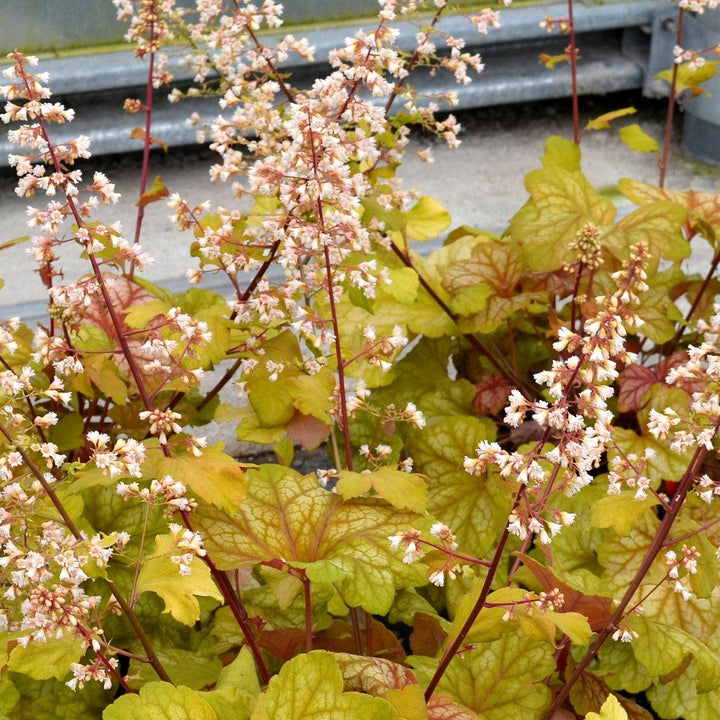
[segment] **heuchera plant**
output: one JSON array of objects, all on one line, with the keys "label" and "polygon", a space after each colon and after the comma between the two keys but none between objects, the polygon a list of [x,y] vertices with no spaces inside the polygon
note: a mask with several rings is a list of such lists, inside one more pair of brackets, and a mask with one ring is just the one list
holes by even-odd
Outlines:
[{"label": "heuchera plant", "polygon": [[[716,437],[720,418],[719,194],[664,189],[667,152],[635,126],[624,135],[636,148],[660,152],[660,186],[622,179],[618,190],[638,208],[624,216],[582,176],[579,143],[584,131],[603,129],[632,108],[607,114],[580,128],[575,77],[578,58],[572,17],[544,21],[571,34],[566,54],[547,63],[569,62],[574,80],[574,141],[550,137],[541,166],[525,180],[529,198],[501,236],[465,226],[449,232],[440,248],[423,256],[415,245],[445,233],[451,218],[438,202],[403,188],[395,175],[415,125],[456,146],[459,127],[453,116],[435,117],[441,98],[420,97],[412,88],[413,72],[450,72],[463,84],[483,64],[443,30],[444,0],[382,0],[377,25],[330,54],[331,74],[300,88],[282,70],[289,53],[311,58],[314,49],[292,36],[268,43],[261,31],[280,27],[280,5],[198,0],[192,11],[169,0],[114,0],[149,71],[146,98],[127,100],[126,110],[145,114],[138,221],[128,241],[121,226],[92,220],[96,205],[118,200],[112,182],[99,171],[87,180],[76,165],[90,154],[87,137],[60,144],[53,140],[54,124],[72,121],[73,111],[51,101],[50,82],[33,57],[12,53],[2,89],[20,197],[50,196],[28,208],[33,254],[49,297],[47,321],[32,329],[13,318],[0,324],[0,575],[2,579],[0,715],[12,718],[253,720],[306,718],[430,719],[651,718],[712,719],[720,708],[719,472]],[[211,175],[251,200],[248,211],[185,200],[149,176],[154,91],[171,80],[165,49],[188,43],[197,85],[185,94],[217,94],[223,113],[200,130],[220,158]],[[151,259],[139,243],[146,204],[165,199],[196,260],[189,290],[175,295],[141,277]],[[188,429],[214,421],[235,423],[238,438],[272,447],[278,464],[244,465]],[[677,48],[671,81],[670,122],[676,96],[715,71],[708,53]],[[303,475],[290,468],[295,447],[326,445],[331,468]],[[75,246],[87,262],[87,273],[71,280],[59,268],[58,249]],[[689,274],[682,263],[707,242],[714,257],[705,275]],[[223,274],[234,292],[229,299],[199,286],[207,274]],[[401,46],[396,20],[417,22],[414,46]],[[494,10],[469,17],[481,33],[499,24]],[[701,12],[713,3],[681,1],[678,12]],[[238,390],[234,403],[219,403],[219,391],[232,383]]]}]

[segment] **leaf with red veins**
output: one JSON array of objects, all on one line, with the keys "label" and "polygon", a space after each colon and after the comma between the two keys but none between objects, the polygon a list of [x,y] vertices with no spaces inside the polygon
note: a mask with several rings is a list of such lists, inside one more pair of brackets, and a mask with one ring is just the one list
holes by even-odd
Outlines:
[{"label": "leaf with red veins", "polygon": [[[623,412],[636,412],[643,408],[642,397],[652,386],[658,383],[671,388],[665,381],[670,370],[683,364],[689,359],[686,352],[678,352],[652,366],[630,365],[623,370],[618,379],[618,384],[620,388],[618,396],[618,411]],[[702,389],[701,381],[681,380],[672,385],[672,387],[679,387],[690,395],[694,392]]]},{"label": "leaf with red veins", "polygon": [[385,696],[390,689],[401,689],[405,686],[419,684],[415,674],[409,669],[399,664],[380,657],[365,657],[344,653],[336,653],[335,658],[343,676],[345,691],[355,691],[381,697]]},{"label": "leaf with red veins", "polygon": [[[132,329],[125,323],[125,312],[131,308],[157,300],[154,296],[138,284],[122,276],[111,273],[103,273],[102,277],[107,289],[110,300],[120,322],[122,334]],[[98,295],[98,301],[86,308],[81,308],[80,313],[82,319],[99,327],[119,346],[117,331],[101,295]],[[133,357],[142,370],[145,364],[155,359],[155,355],[150,351],[141,349],[146,339],[140,334],[127,335],[127,342]],[[123,356],[117,355],[117,364],[120,369],[127,372],[129,368],[127,361]]]},{"label": "leaf with red veins", "polygon": [[398,511],[380,499],[366,498],[344,501],[339,496],[320,487],[314,474],[302,476],[291,469],[265,464],[260,469],[247,472],[249,484],[247,497],[233,516],[211,506],[200,506],[194,517],[194,524],[205,540],[207,551],[221,570],[229,570],[266,561],[279,560],[306,572],[312,582],[331,583],[337,588],[348,605],[361,607],[370,613],[383,615],[389,611],[397,589],[426,584],[426,566],[421,563],[404,564],[402,550],[393,550],[387,537],[414,527],[422,526],[423,518],[415,513]]},{"label": "leaf with red veins", "polygon": [[515,387],[502,376],[495,373],[486,373],[476,385],[476,393],[472,403],[474,409],[481,415],[495,415],[501,412],[507,403],[509,394]]},{"label": "leaf with red veins", "polygon": [[442,694],[436,692],[430,699],[427,704],[427,714],[428,720],[477,720],[478,715],[466,707]]}]

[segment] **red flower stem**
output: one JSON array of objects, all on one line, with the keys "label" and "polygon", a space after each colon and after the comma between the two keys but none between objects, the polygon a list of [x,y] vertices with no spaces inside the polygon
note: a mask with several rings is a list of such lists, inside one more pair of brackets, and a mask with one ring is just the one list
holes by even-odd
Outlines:
[{"label": "red flower stem", "polygon": [[450,557],[473,564],[478,564],[487,567],[491,567],[491,562],[471,556],[459,553],[427,540],[421,539],[419,542],[440,551]]},{"label": "red flower stem", "polygon": [[[669,157],[674,114],[675,103],[677,95],[677,86],[678,64],[673,61],[673,67],[668,102],[663,149],[662,154],[659,159],[659,185],[662,189],[665,184],[666,173]],[[675,45],[681,47],[682,41],[684,14],[684,10],[679,6]]]},{"label": "red flower stem", "polygon": [[679,511],[683,504],[697,472],[708,454],[708,450],[703,446],[697,448],[675,494],[645,555],[641,564],[607,625],[601,630],[593,644],[571,674],[543,717],[543,720],[550,720],[565,701],[573,687],[590,663],[594,660],[605,641],[616,629],[633,597],[643,581],[659,553],[663,550],[667,538]]},{"label": "red flower stem", "polygon": [[[106,668],[115,678],[120,686],[124,689],[126,693],[134,694],[135,690],[131,688],[125,679],[112,664],[101,650],[93,650],[98,658]],[[85,627],[80,624],[76,626],[82,636],[90,643],[92,642],[92,637],[89,631]]]},{"label": "red flower stem", "polygon": [[[226,603],[230,609],[244,636],[246,642],[256,661],[263,681],[266,685],[270,679],[270,674],[254,635],[248,622],[249,616],[243,604],[232,587],[225,572],[219,570],[209,555],[208,553],[201,558],[208,567],[212,576]],[[187,529],[194,532],[188,513],[181,510],[180,515]]]},{"label": "red flower stem", "polygon": [[579,145],[580,141],[579,112],[579,105],[577,75],[577,52],[575,28],[574,17],[574,9],[573,0],[568,0],[568,5],[570,44],[570,59],[572,90],[573,135],[574,144]]},{"label": "red flower stem", "polygon": [[[385,107],[385,117],[387,118],[396,98],[404,86],[407,79],[410,73],[418,62],[420,55],[419,49],[416,48],[405,68],[406,73],[395,85],[389,97]],[[430,24],[428,35],[439,21],[444,11],[446,6],[444,5],[437,9],[433,18]]]},{"label": "red flower stem", "polygon": [[306,576],[301,578],[301,581],[303,585],[305,618],[305,652],[310,652],[313,648],[312,612],[311,582]]},{"label": "red flower stem", "polygon": [[359,622],[358,609],[354,607],[349,608],[349,613],[351,621],[353,637],[355,646],[356,655],[363,655],[362,643]]},{"label": "red flower stem", "polygon": [[340,408],[338,420],[343,435],[346,455],[346,464],[349,471],[353,471],[353,460],[347,408],[346,393],[342,351],[336,310],[332,277],[332,270],[327,245],[323,247],[324,253],[328,287],[328,292],[333,328],[335,336],[335,350],[337,359]]},{"label": "red flower stem", "polygon": [[[140,187],[140,201],[138,205],[134,238],[134,245],[139,243],[144,216],[145,204],[142,199],[146,192],[150,153],[153,100],[153,88],[155,53],[154,49],[149,53],[149,66],[146,90],[145,113],[145,129],[143,141],[143,156]],[[154,33],[156,8],[153,7],[149,30],[150,38],[150,46],[154,48]],[[131,263],[128,275],[129,279],[133,280],[136,263],[134,258]]]},{"label": "red flower stem", "polygon": [[[453,658],[464,642],[466,637],[471,630],[479,614],[485,605],[486,600],[489,594],[510,534],[506,524],[495,551],[494,555],[479,596],[462,627],[453,641],[445,650],[436,670],[429,683],[425,693],[426,703],[430,699]],[[517,505],[520,495],[520,491],[518,491],[513,507]]]}]

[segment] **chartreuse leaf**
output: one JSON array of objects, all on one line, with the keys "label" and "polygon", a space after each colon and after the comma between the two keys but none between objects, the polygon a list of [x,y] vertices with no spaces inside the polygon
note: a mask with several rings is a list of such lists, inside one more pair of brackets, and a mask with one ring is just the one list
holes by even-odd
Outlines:
[{"label": "chartreuse leaf", "polygon": [[[438,686],[438,692],[476,712],[487,720],[537,720],[551,700],[550,690],[542,681],[555,670],[553,643],[526,638],[516,632],[510,632],[493,641],[477,644],[474,649],[454,658]],[[434,669],[433,664],[412,662],[422,683],[428,682]]]},{"label": "chartreuse leaf", "polygon": [[312,581],[334,583],[348,605],[359,606],[374,614],[384,614],[390,609],[396,588],[426,584],[424,566],[417,564],[409,565],[402,563],[402,553],[391,548],[387,536],[417,525],[420,519],[413,513],[397,511],[380,499],[368,498],[344,501],[338,496],[319,487],[315,475],[303,476],[288,468],[264,464],[260,469],[248,471],[248,496],[232,517],[213,507],[199,507],[194,523],[204,537],[207,549],[220,569],[231,569],[273,559],[283,559],[291,565],[304,568]]},{"label": "chartreuse leaf", "polygon": [[598,130],[609,129],[611,122],[619,118],[633,114],[637,112],[634,107],[627,107],[605,113],[597,117],[590,120],[585,126],[584,130]]},{"label": "chartreuse leaf", "polygon": [[546,141],[543,155],[541,161],[544,168],[558,167],[568,171],[580,171],[580,167],[581,153],[579,145],[572,141],[558,136],[550,136]]},{"label": "chartreuse leaf", "polygon": [[218,720],[218,717],[210,703],[204,699],[203,694],[182,686],[176,687],[166,682],[153,682],[144,686],[138,694],[125,694],[103,711],[103,720]]},{"label": "chartreuse leaf", "polygon": [[628,720],[628,715],[614,695],[610,694],[600,709],[600,713],[590,712],[585,716],[585,720]]},{"label": "chartreuse leaf", "polygon": [[[205,655],[197,650],[188,650],[175,647],[159,648],[157,654],[162,665],[173,680],[174,684],[181,685],[197,690],[213,685],[217,681],[222,668],[222,663],[219,657]],[[148,663],[131,661],[130,675],[138,678],[137,687],[144,683],[158,681],[158,677],[153,669]]]},{"label": "chartreuse leaf", "polygon": [[223,452],[223,443],[205,448],[199,457],[187,452],[180,452],[168,458],[160,453],[149,453],[143,468],[144,475],[148,477],[161,477],[168,475],[188,486],[200,499],[232,513],[246,494],[246,478],[237,461]]},{"label": "chartreuse leaf", "polygon": [[305,415],[310,415],[328,424],[330,423],[330,411],[334,408],[335,404],[333,393],[335,386],[335,378],[333,372],[327,367],[312,375],[302,374],[288,380],[287,389],[293,401],[295,408]]},{"label": "chartreuse leaf", "polygon": [[619,535],[628,535],[640,515],[644,512],[658,504],[658,500],[652,495],[648,495],[644,500],[635,499],[635,491],[628,490],[620,493],[606,496],[593,505],[591,512],[591,520],[593,527],[600,528],[614,527]]},{"label": "chartreuse leaf", "polygon": [[302,356],[297,338],[290,332],[284,332],[264,342],[265,359],[282,366],[282,371],[276,374],[263,363],[258,364],[248,376],[247,387],[250,403],[257,414],[262,427],[269,428],[284,426],[292,417],[296,409],[292,397],[288,391],[288,382],[301,375]]},{"label": "chartreuse leaf", "polygon": [[697,663],[693,660],[682,674],[659,683],[647,691],[647,696],[653,708],[660,717],[673,718],[682,718],[682,720],[720,720],[720,689],[716,689],[706,693],[699,693],[697,686]]},{"label": "chartreuse leaf", "polygon": [[511,220],[508,234],[521,248],[525,260],[531,270],[542,271],[553,271],[559,269],[565,261],[567,246],[573,241],[578,230],[588,223],[592,223],[598,227],[609,226],[614,220],[617,211],[611,201],[597,193],[579,170],[568,170],[560,164],[552,163],[541,169],[533,171],[526,176],[525,186],[531,197]]},{"label": "chartreuse leaf", "polygon": [[631,124],[620,129],[619,135],[621,139],[630,149],[634,151],[650,153],[651,152],[657,152],[659,148],[658,142],[652,137],[645,133],[638,124]]},{"label": "chartreuse leaf", "polygon": [[415,459],[415,468],[429,478],[428,512],[451,528],[463,549],[479,557],[483,557],[493,544],[510,508],[512,499],[495,478],[471,476],[463,470],[464,456],[473,455],[480,440],[494,440],[494,428],[478,418],[468,416],[445,417],[421,431],[414,431],[407,440],[407,451]]},{"label": "chartreuse leaf", "polygon": [[45,680],[51,678],[62,680],[70,671],[70,664],[79,661],[84,652],[80,642],[71,635],[67,634],[60,638],[51,638],[44,642],[31,642],[25,647],[18,645],[10,652],[7,666],[9,670],[27,675],[37,680]]},{"label": "chartreuse leaf", "polygon": [[720,656],[711,650],[693,635],[677,627],[658,622],[644,616],[637,616],[632,619],[632,626],[639,636],[632,641],[632,648],[636,658],[645,668],[649,675],[656,677],[668,675],[681,665],[688,653],[694,657],[697,667],[696,681],[698,692],[708,692],[720,686]]},{"label": "chartreuse leaf", "polygon": [[[102,716],[102,712],[112,701],[116,687],[106,690],[98,683],[89,683],[80,691],[73,691],[63,683],[54,681],[46,681],[32,689],[41,694],[30,702],[32,694],[26,684],[23,689],[21,701],[9,717],[15,720],[77,720],[96,720]],[[7,719],[0,707],[0,718]],[[20,689],[20,679],[16,676],[16,680]]]},{"label": "chartreuse leaf", "polygon": [[260,692],[260,688],[252,655],[249,649],[246,645],[234,660],[222,670],[213,691],[203,693],[203,697],[215,710],[218,720],[249,720],[256,699]]},{"label": "chartreuse leaf", "polygon": [[443,206],[436,200],[428,196],[422,196],[406,215],[406,222],[405,231],[410,238],[417,241],[426,241],[438,236],[450,226],[451,216]]},{"label": "chartreuse leaf", "polygon": [[690,244],[683,234],[681,229],[687,217],[687,211],[677,203],[659,202],[640,207],[622,219],[603,235],[602,242],[620,259],[626,260],[632,247],[643,241],[650,253],[650,264],[648,272],[653,272],[661,258],[676,261],[680,261],[690,255]]},{"label": "chartreuse leaf", "polygon": [[331,653],[323,651],[314,651],[296,657],[285,663],[279,674],[272,678],[265,693],[259,696],[252,714],[252,720],[308,720],[314,718],[318,720],[398,720],[399,715],[391,703],[381,698],[354,692],[343,692],[343,678],[337,662]]},{"label": "chartreuse leaf", "polygon": [[137,585],[137,593],[153,591],[162,598],[165,603],[166,609],[177,621],[190,626],[200,619],[200,608],[196,595],[208,597],[221,601],[223,597],[212,580],[209,568],[197,557],[191,561],[191,574],[186,576],[180,575],[177,565],[170,560],[171,555],[180,554],[175,547],[173,534],[156,535],[154,549],[150,558],[145,560],[140,570]]},{"label": "chartreuse leaf", "polygon": [[677,94],[689,89],[693,97],[708,92],[699,85],[713,77],[717,69],[718,61],[706,61],[702,66],[698,67],[694,66],[691,62],[683,63],[674,68],[662,71],[655,76],[656,79],[661,79],[671,83],[673,79],[673,72],[675,69],[677,73],[675,81]]},{"label": "chartreuse leaf", "polygon": [[6,718],[15,707],[20,699],[20,694],[11,679],[5,673],[0,679],[0,718]]},{"label": "chartreuse leaf", "polygon": [[411,510],[415,512],[424,512],[428,498],[428,492],[425,478],[417,473],[408,473],[388,467],[381,467],[371,472],[359,473],[347,471],[342,471],[336,487],[340,495],[345,499],[357,497],[368,491],[372,488],[381,497],[397,508]]}]

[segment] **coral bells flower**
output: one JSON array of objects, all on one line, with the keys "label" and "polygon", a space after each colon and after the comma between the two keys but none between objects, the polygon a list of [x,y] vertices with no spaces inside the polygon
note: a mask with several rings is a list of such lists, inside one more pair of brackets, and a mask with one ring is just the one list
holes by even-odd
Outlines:
[{"label": "coral bells flower", "polygon": [[171,410],[165,410],[155,409],[150,411],[148,410],[140,412],[138,417],[142,420],[150,420],[150,433],[158,436],[161,444],[165,444],[167,440],[166,434],[171,432],[176,433],[181,432],[182,428],[176,421],[182,419],[182,415]]},{"label": "coral bells flower", "polygon": [[[530,418],[542,429],[542,437],[527,451],[509,451],[498,444],[484,441],[477,446],[476,457],[465,457],[465,471],[479,476],[494,467],[503,478],[513,479],[526,487],[510,517],[508,529],[523,540],[534,533],[541,543],[548,543],[570,520],[557,511],[546,508],[546,501],[552,492],[562,490],[567,496],[575,493],[592,482],[593,470],[601,464],[608,444],[612,437],[611,415],[606,402],[613,394],[613,384],[618,375],[617,364],[636,362],[636,356],[625,349],[626,326],[639,324],[632,307],[637,300],[636,293],[646,290],[644,267],[648,252],[643,244],[637,244],[621,271],[613,275],[618,288],[611,296],[596,298],[598,313],[586,321],[583,335],[561,327],[554,349],[569,356],[553,361],[551,369],[535,374],[535,381],[546,388],[551,401],[526,399],[517,388],[510,393],[505,417],[508,425],[518,427]],[[590,263],[595,253],[596,231],[586,227],[578,240],[578,249],[587,255],[583,259]],[[646,486],[638,474],[637,481],[640,497]],[[544,447],[549,441],[554,446],[549,451]]]}]

